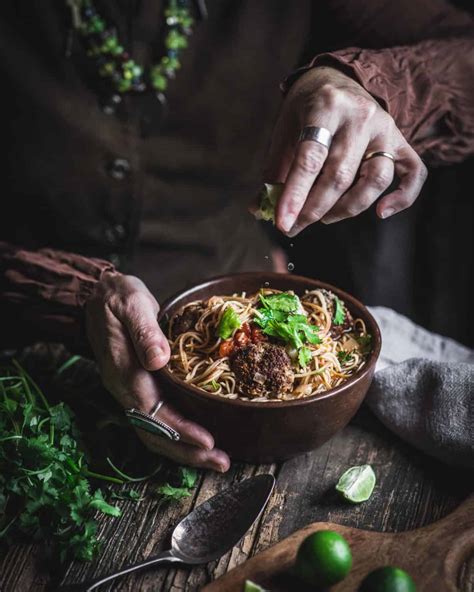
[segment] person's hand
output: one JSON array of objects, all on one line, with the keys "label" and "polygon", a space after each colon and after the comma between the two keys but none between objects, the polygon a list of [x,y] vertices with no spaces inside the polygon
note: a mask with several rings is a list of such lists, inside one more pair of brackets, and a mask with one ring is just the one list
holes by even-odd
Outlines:
[{"label": "person's hand", "polygon": [[[158,384],[152,372],[161,368],[169,361],[170,351],[168,342],[157,322],[159,307],[157,301],[138,278],[117,273],[106,273],[87,302],[85,309],[87,334],[97,361],[103,384],[124,408],[135,408],[148,413],[162,397]],[[231,466],[228,456],[222,451],[215,448],[212,435],[200,426],[184,418],[166,400],[156,416],[181,434],[181,440],[176,442],[136,429],[137,433],[148,448],[180,463],[224,472]]]},{"label": "person's hand", "polygon": [[[407,142],[391,117],[361,85],[336,69],[320,67],[308,71],[295,82],[284,101],[273,135],[266,172],[266,181],[286,183],[276,211],[276,225],[283,232],[293,237],[307,226],[318,221],[328,224],[355,216],[370,207],[391,184],[396,171],[399,182],[398,187],[379,200],[376,210],[379,217],[386,218],[412,205],[419,193],[427,176],[427,170],[420,158]],[[299,142],[300,131],[307,126],[326,127],[334,136],[329,149],[314,141]],[[362,162],[365,153],[382,150],[393,155],[395,163],[390,158],[378,156]]]}]

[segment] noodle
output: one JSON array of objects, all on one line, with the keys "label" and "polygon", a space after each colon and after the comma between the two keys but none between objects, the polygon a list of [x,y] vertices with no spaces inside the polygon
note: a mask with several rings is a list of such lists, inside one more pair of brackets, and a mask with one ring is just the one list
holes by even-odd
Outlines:
[{"label": "noodle", "polygon": [[[359,318],[355,319],[337,335],[331,334],[334,325],[331,313],[331,299],[334,295],[326,290],[307,291],[300,299],[309,323],[317,326],[320,343],[307,345],[312,356],[304,369],[297,362],[293,362],[294,380],[292,391],[275,393],[270,396],[246,396],[238,391],[236,378],[231,368],[228,356],[221,357],[219,352],[223,339],[217,336],[217,329],[226,308],[232,307],[237,314],[241,323],[251,323],[257,315],[256,311],[260,305],[260,294],[267,296],[282,292],[266,288],[253,295],[214,296],[205,301],[196,301],[188,304],[170,320],[168,331],[171,353],[168,369],[178,378],[203,390],[225,398],[258,401],[292,400],[321,393],[340,385],[362,368],[366,362],[370,340],[364,321]],[[191,328],[173,337],[173,326],[181,315],[185,314],[187,309],[194,312],[198,310],[199,315]],[[268,339],[274,343],[279,343],[273,338]],[[291,354],[287,345],[286,350]]]}]

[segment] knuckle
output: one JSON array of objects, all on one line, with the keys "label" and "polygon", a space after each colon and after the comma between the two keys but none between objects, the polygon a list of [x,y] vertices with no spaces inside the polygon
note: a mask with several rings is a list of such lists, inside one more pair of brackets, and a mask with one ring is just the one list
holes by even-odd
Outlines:
[{"label": "knuckle", "polygon": [[370,185],[378,191],[383,192],[390,184],[392,180],[392,176],[387,172],[380,171],[371,175],[369,181]]},{"label": "knuckle", "polygon": [[352,183],[354,176],[353,170],[349,167],[343,167],[335,168],[333,175],[332,184],[335,190],[342,192],[349,188]]},{"label": "knuckle", "polygon": [[301,215],[298,221],[298,225],[307,226],[317,221],[322,217],[323,214],[324,213],[315,208],[310,208]]},{"label": "knuckle", "polygon": [[378,106],[374,101],[368,98],[358,96],[355,100],[355,104],[357,112],[358,119],[364,123],[367,123],[376,114]]},{"label": "knuckle", "polygon": [[420,180],[424,183],[426,180],[428,176],[428,170],[426,166],[423,162],[420,161],[418,173]]},{"label": "knuckle", "polygon": [[345,208],[345,212],[347,215],[347,217],[355,217],[365,209],[361,202],[359,205],[355,203],[350,203],[352,204],[348,204]]},{"label": "knuckle", "polygon": [[316,144],[309,149],[304,152],[299,156],[298,161],[298,165],[301,170],[305,173],[314,175],[318,173],[322,166],[324,159],[322,152],[317,148]]},{"label": "knuckle", "polygon": [[344,92],[330,84],[325,84],[320,87],[319,93],[320,97],[326,105],[330,108],[334,108],[338,106],[343,102],[344,98]]},{"label": "knuckle", "polygon": [[156,334],[156,330],[148,325],[142,324],[138,324],[134,329],[133,333],[135,341],[138,343],[145,345],[151,341],[152,341]]},{"label": "knuckle", "polygon": [[411,206],[412,204],[412,200],[409,195],[405,194],[402,194],[397,201],[397,203],[398,209],[402,210],[407,208]]},{"label": "knuckle", "polygon": [[134,291],[130,294],[124,299],[123,303],[127,312],[135,312],[141,308],[145,303],[146,305],[146,300],[141,292]]}]

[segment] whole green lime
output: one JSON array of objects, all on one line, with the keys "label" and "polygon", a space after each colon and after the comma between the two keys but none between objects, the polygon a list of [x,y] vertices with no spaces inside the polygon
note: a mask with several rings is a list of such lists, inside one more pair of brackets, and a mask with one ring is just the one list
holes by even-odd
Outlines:
[{"label": "whole green lime", "polygon": [[414,581],[408,573],[397,567],[386,566],[377,569],[372,572],[364,579],[357,592],[416,592],[416,587]]},{"label": "whole green lime", "polygon": [[343,536],[333,531],[326,530],[317,532],[310,535],[304,540],[298,550],[295,568],[296,574],[310,586],[326,587],[338,583],[347,576],[352,566],[352,555],[349,545]]}]

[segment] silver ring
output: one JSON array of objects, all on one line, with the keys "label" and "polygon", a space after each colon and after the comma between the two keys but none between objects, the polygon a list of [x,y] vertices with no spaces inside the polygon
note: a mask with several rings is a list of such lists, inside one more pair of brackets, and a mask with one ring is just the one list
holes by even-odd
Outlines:
[{"label": "silver ring", "polygon": [[362,163],[363,162],[375,157],[384,157],[388,158],[394,162],[395,162],[395,157],[391,153],[384,151],[373,151],[371,152],[367,152],[362,159]]},{"label": "silver ring", "polygon": [[134,408],[126,409],[124,411],[125,415],[130,423],[135,427],[156,435],[167,438],[176,442],[181,439],[180,433],[175,430],[163,421],[155,418],[154,416],[158,410],[162,407],[164,401],[160,401],[155,405],[151,411],[151,414],[146,413]]},{"label": "silver ring", "polygon": [[313,141],[318,143],[329,149],[332,141],[333,136],[329,130],[325,128],[321,127],[311,126],[305,126],[302,130],[299,139],[300,142],[307,141]]},{"label": "silver ring", "polygon": [[155,404],[149,413],[150,416],[154,418],[155,414],[160,410],[164,403],[164,402],[162,399]]}]

